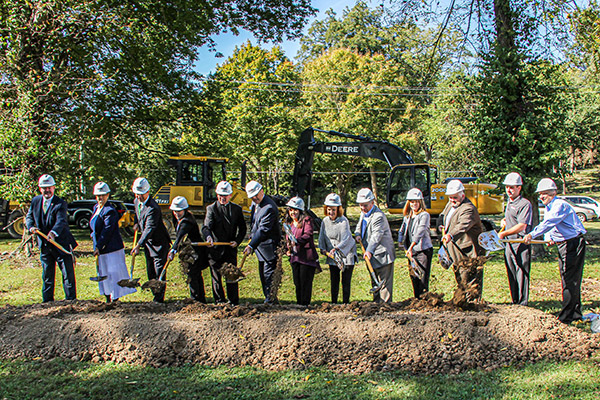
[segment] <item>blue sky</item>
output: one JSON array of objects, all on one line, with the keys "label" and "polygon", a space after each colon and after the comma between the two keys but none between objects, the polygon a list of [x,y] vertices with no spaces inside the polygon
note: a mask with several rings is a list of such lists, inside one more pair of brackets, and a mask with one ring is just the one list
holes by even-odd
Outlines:
[{"label": "blue sky", "polygon": [[[239,46],[249,40],[254,44],[259,43],[250,32],[242,31],[238,37],[231,34],[226,34],[220,35],[214,38],[216,43],[216,50],[225,56],[222,58],[215,58],[215,52],[208,51],[208,48],[204,47],[199,50],[199,59],[196,65],[196,71],[204,75],[214,71],[217,64],[223,63],[227,58],[232,55],[236,46]],[[304,31],[306,32],[313,22],[324,18],[325,12],[329,9],[333,9],[339,17],[345,8],[354,6],[357,0],[312,0],[312,6],[319,10],[318,14],[306,25]],[[279,44],[290,59],[294,59],[299,48],[299,40],[294,41],[285,41]],[[276,44],[271,43],[265,43],[260,46],[270,48]],[[372,5],[370,1],[366,2]]]}]

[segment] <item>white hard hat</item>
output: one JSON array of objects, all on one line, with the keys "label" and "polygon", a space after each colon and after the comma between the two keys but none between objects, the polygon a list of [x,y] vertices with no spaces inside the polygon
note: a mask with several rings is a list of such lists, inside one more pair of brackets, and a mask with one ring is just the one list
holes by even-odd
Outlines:
[{"label": "white hard hat", "polygon": [[514,172],[510,172],[512,173],[507,174],[504,180],[503,185],[512,186],[522,186],[523,182],[521,177],[518,173]]},{"label": "white hard hat", "polygon": [[445,193],[447,195],[454,195],[460,192],[465,190],[464,186],[460,180],[454,179],[456,180],[451,180],[447,185]]},{"label": "white hard hat", "polygon": [[360,204],[361,203],[366,203],[370,201],[375,200],[375,197],[372,191],[368,188],[361,188],[357,194],[356,202]]},{"label": "white hard hat", "polygon": [[41,188],[55,186],[55,182],[54,178],[50,175],[48,174],[44,174],[39,178],[38,185]]},{"label": "white hard hat", "polygon": [[222,181],[217,184],[216,189],[216,194],[219,195],[225,196],[229,195],[233,193],[232,185],[228,182],[226,181]]},{"label": "white hard hat", "polygon": [[537,187],[536,192],[540,192],[550,190],[557,190],[557,187],[555,183],[552,179],[548,178],[542,178],[538,183]]},{"label": "white hard hat", "polygon": [[334,207],[338,207],[342,205],[340,196],[335,193],[330,193],[326,198],[324,204],[326,206]]},{"label": "white hard hat", "polygon": [[304,202],[301,198],[296,196],[292,198],[287,202],[286,206],[292,208],[304,211],[305,207],[305,203]]},{"label": "white hard hat", "polygon": [[139,195],[147,193],[150,189],[150,186],[146,178],[138,177],[133,183],[132,190],[134,194],[138,194]]},{"label": "white hard hat", "polygon": [[423,200],[423,196],[421,191],[417,188],[412,188],[414,189],[410,189],[407,194],[406,200]]},{"label": "white hard hat", "polygon": [[99,195],[105,195],[110,193],[110,189],[108,185],[104,182],[99,182],[94,186],[93,193],[94,196]]},{"label": "white hard hat", "polygon": [[248,182],[245,188],[248,198],[251,198],[257,195],[263,187],[262,186],[259,182],[253,180],[249,182]]},{"label": "white hard hat", "polygon": [[185,197],[183,196],[176,196],[172,201],[171,206],[170,204],[170,209],[174,211],[181,211],[187,209],[189,206],[187,201]]}]

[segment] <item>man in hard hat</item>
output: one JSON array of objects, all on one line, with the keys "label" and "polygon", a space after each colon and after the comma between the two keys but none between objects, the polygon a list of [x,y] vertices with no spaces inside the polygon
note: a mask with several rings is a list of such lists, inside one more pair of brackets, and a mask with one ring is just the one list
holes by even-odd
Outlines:
[{"label": "man in hard hat", "polygon": [[256,181],[249,181],[245,188],[248,198],[252,199],[251,214],[251,226],[250,241],[244,250],[244,254],[248,255],[255,251],[259,262],[259,273],[263,291],[265,298],[265,303],[272,304],[278,301],[271,296],[271,287],[274,273],[276,269],[277,261],[277,249],[280,243],[281,235],[278,219],[278,209],[275,202],[268,196],[264,192],[262,185]]},{"label": "man in hard hat", "polygon": [[[465,195],[465,189],[461,181],[456,179],[450,181],[447,185],[445,193],[448,198],[448,202],[440,216],[442,223],[441,227],[445,233],[442,238],[443,243],[447,245],[448,253],[454,264],[464,259],[477,257],[484,254],[483,248],[479,245],[478,240],[479,235],[483,232],[483,228],[477,208],[473,204]],[[483,269],[478,269],[477,275],[477,279],[479,298],[481,298],[483,279]],[[457,282],[461,282],[461,271],[455,268],[455,275]]]},{"label": "man in hard hat", "polygon": [[[169,252],[168,256],[169,260],[173,259],[180,249],[182,242],[186,239],[192,242],[198,242],[202,241],[202,237],[198,225],[192,213],[188,210],[189,206],[187,199],[183,196],[176,196],[172,201],[170,207],[177,222],[175,240]],[[208,264],[206,252],[204,248],[195,246],[194,251],[197,257],[193,263],[187,268],[187,280],[190,292],[190,297],[195,300],[202,303],[206,303],[204,283],[202,272]]]},{"label": "man in hard hat", "polygon": [[228,242],[229,246],[212,246],[208,251],[208,256],[211,274],[213,295],[215,303],[222,303],[228,301],[235,305],[239,304],[239,292],[238,283],[226,283],[227,298],[225,297],[220,270],[224,263],[230,263],[237,266],[237,250],[246,235],[247,230],[241,207],[230,201],[233,194],[233,188],[229,182],[221,181],[216,186],[217,201],[207,207],[202,233],[208,243],[221,242]]},{"label": "man in hard hat", "polygon": [[524,236],[525,243],[530,243],[532,239],[542,235],[547,234],[551,244],[556,244],[559,256],[558,260],[562,284],[562,309],[559,314],[558,319],[562,322],[568,324],[576,320],[580,320],[582,316],[581,309],[581,287],[586,246],[584,236],[586,230],[576,214],[575,210],[565,201],[556,197],[557,193],[557,186],[551,178],[544,178],[539,181],[536,191],[545,207],[544,220],[529,233]]},{"label": "man in hard hat", "polygon": [[[517,172],[507,174],[503,182],[508,199],[505,210],[505,216],[502,220],[501,225],[503,229],[498,235],[501,239],[521,239],[532,229],[532,206],[530,201],[521,196],[521,192],[523,183],[522,178]],[[523,243],[506,243],[504,257],[512,300],[513,304],[527,305],[528,301],[531,257],[531,252],[530,245]]]},{"label": "man in hard hat", "polygon": [[[135,208],[135,221],[134,230],[142,232],[135,247],[132,249],[131,254],[139,254],[140,249],[143,248],[145,254],[148,280],[158,279],[166,263],[171,241],[170,236],[163,222],[161,208],[149,194],[150,186],[146,178],[140,177],[133,182],[132,190],[135,196],[134,204]],[[154,302],[164,302],[165,293],[163,289],[154,293]],[[162,279],[166,279],[166,274]]]},{"label": "man in hard hat", "polygon": [[[71,251],[78,245],[69,229],[67,218],[67,205],[65,201],[55,195],[55,180],[51,175],[45,174],[38,179],[38,184],[41,195],[36,196],[32,199],[30,207],[26,217],[26,226],[30,233],[40,232],[59,244],[65,250]],[[66,300],[76,300],[76,282],[72,255],[66,253],[39,235],[37,240],[40,251],[40,259],[43,269],[42,280],[43,278],[42,296],[43,302],[54,301],[54,286],[56,267],[57,262],[63,276],[63,287]]]},{"label": "man in hard hat", "polygon": [[355,237],[357,242],[362,241],[365,251],[363,257],[370,261],[377,277],[382,283],[382,289],[374,293],[374,301],[379,303],[383,302],[387,303],[392,302],[393,290],[393,278],[395,255],[394,242],[388,220],[385,215],[375,204],[375,197],[372,191],[368,188],[363,188],[358,191],[356,202],[360,205],[361,214],[355,230]]}]

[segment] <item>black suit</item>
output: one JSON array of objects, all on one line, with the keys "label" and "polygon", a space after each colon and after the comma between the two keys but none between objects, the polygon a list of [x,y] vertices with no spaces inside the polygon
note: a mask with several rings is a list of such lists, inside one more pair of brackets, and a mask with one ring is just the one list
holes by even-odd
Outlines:
[{"label": "black suit", "polygon": [[[43,196],[39,195],[33,198],[26,219],[26,225],[28,230],[35,227],[46,235],[52,231],[56,236],[55,241],[68,250],[74,249],[77,244],[69,229],[67,219],[67,203],[57,196],[53,196],[47,212],[43,212]],[[40,250],[40,259],[43,269],[43,286],[42,293],[44,302],[54,301],[54,285],[56,265],[57,261],[62,274],[65,297],[68,301],[76,299],[76,283],[72,256],[66,254],[38,235],[37,239]]]},{"label": "black suit", "polygon": [[[139,226],[141,233],[138,243],[141,248],[143,246],[146,260],[148,280],[155,279],[159,277],[166,262],[171,242],[169,234],[163,222],[161,209],[152,197],[149,197],[145,203],[139,206],[140,203],[137,197],[134,201],[136,222]],[[165,293],[163,291],[154,295],[154,301],[163,302]],[[162,279],[167,279],[165,275]]]},{"label": "black suit", "polygon": [[[198,255],[198,259],[190,269],[188,273],[188,281],[191,298],[202,303],[206,303],[204,284],[202,275],[202,271],[206,266],[208,262],[205,249],[201,247],[196,247],[195,250]],[[180,245],[186,236],[192,242],[200,242],[202,239],[197,223],[194,217],[190,212],[186,210],[181,220],[177,221],[176,236],[172,249],[178,251]]]},{"label": "black suit", "polygon": [[[218,242],[229,242],[234,241],[239,245],[243,240],[247,231],[242,209],[239,205],[230,202],[224,206],[216,202],[207,207],[202,233],[205,238],[212,237],[213,241]],[[222,283],[222,278],[219,270],[225,262],[237,265],[237,247],[225,246],[216,246],[208,249],[208,254],[211,272],[213,296],[216,303],[222,302],[226,301]],[[232,304],[239,304],[239,292],[238,283],[226,283],[227,291],[227,297]]]},{"label": "black suit", "polygon": [[277,262],[277,251],[281,238],[281,233],[278,220],[278,209],[275,203],[269,196],[265,195],[260,204],[253,203],[251,210],[251,226],[250,243],[248,244],[255,252],[259,261],[259,273],[266,304],[276,301],[276,299],[272,299],[270,295],[272,281]]}]

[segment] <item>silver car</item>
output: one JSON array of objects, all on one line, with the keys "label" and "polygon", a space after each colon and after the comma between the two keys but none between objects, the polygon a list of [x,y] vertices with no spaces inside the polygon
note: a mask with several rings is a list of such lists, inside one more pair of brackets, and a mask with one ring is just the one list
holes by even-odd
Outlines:
[{"label": "silver car", "polygon": [[[562,198],[573,207],[577,215],[581,222],[591,221],[598,218],[598,214],[590,208],[580,206],[574,203],[567,199]],[[538,200],[538,204],[539,210],[540,220],[543,218],[545,207],[542,202]]]}]

